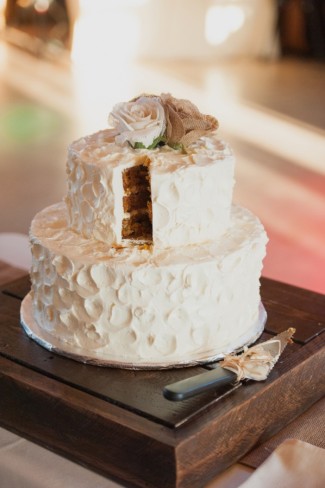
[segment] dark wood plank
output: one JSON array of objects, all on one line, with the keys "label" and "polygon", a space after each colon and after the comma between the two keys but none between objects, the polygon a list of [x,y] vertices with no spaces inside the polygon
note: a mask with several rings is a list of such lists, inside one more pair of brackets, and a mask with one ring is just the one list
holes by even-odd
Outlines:
[{"label": "dark wood plank", "polygon": [[325,424],[324,420],[325,404],[325,397],[323,397],[310,408],[283,428],[275,435],[261,444],[259,443],[247,454],[240,461],[240,463],[255,469],[259,467],[282,442],[291,438],[298,439],[318,447],[325,449]]},{"label": "dark wood plank", "polygon": [[277,334],[289,327],[293,327],[297,330],[293,339],[302,345],[306,343],[325,331],[325,296],[306,290],[282,283],[278,283],[263,277],[261,288],[262,301],[268,313],[268,319],[265,327],[265,331],[271,334]]},{"label": "dark wood plank", "polygon": [[21,278],[15,280],[9,283],[4,284],[0,288],[0,290],[4,293],[17,298],[21,300],[27,295],[30,290],[30,286],[31,286],[29,277],[30,276],[26,275]]},{"label": "dark wood plank", "polygon": [[8,284],[9,284],[13,281],[26,276],[26,270],[14,267],[8,263],[4,261],[0,260],[0,286],[2,286],[7,283]]},{"label": "dark wood plank", "polygon": [[314,316],[321,317],[324,323],[325,317],[325,295],[284,283],[262,277],[261,280],[261,290],[262,300],[268,299],[274,303],[286,306],[290,309],[293,308],[304,312],[308,311],[308,314],[312,317]]},{"label": "dark wood plank", "polygon": [[264,303],[266,310],[270,312],[265,328],[266,332],[273,334],[277,334],[290,327],[294,327],[296,330],[294,337],[294,341],[303,344],[308,342],[325,331],[325,322],[315,316],[311,316],[307,313],[293,308],[289,308],[267,300],[265,300]]},{"label": "dark wood plank", "polygon": [[133,486],[163,488],[199,488],[219,472],[238,460],[259,441],[263,442],[311,405],[325,393],[324,375],[320,374],[325,357],[324,338],[319,337],[279,363],[266,383],[250,382],[238,389],[235,394],[216,404],[194,422],[190,422],[175,429],[160,426],[149,420],[50,378],[0,357],[0,384],[2,395],[0,401],[1,421],[3,425],[90,467],[107,475],[116,477]]},{"label": "dark wood plank", "polygon": [[[269,438],[325,394],[325,379],[323,373],[325,354],[325,334],[319,334],[304,344],[289,344],[266,382],[248,382],[223,397],[211,394],[179,403],[169,402],[162,397],[161,388],[165,384],[193,373],[194,369],[138,372],[115,370],[84,365],[50,353],[28,339],[19,324],[19,302],[14,287],[11,296],[2,294],[0,300],[0,424],[96,470],[123,481],[126,485],[151,488],[200,488],[211,478],[238,460],[256,444]],[[284,329],[293,325],[291,305],[296,310],[301,310],[301,323],[322,319],[322,310],[313,306],[315,300],[307,293],[308,299],[296,307],[292,293],[283,308],[277,306],[277,299],[272,299],[272,289],[266,280],[265,300],[270,322],[276,321],[282,313]],[[296,294],[304,297],[304,289]],[[271,334],[265,333],[264,338],[268,338]],[[198,373],[203,368],[195,368]],[[318,295],[315,302],[320,303]]]},{"label": "dark wood plank", "polygon": [[0,382],[1,390],[0,403],[1,425],[74,461],[82,464],[102,474],[115,478],[125,485],[134,487],[169,488],[176,486],[176,473],[173,436],[166,435],[168,429],[149,421],[116,406],[33,371],[4,358],[0,358]]},{"label": "dark wood plank", "polygon": [[[278,432],[292,420],[302,413],[315,402],[314,396],[316,392],[319,400],[325,393],[325,378],[322,370],[325,359],[325,346],[323,337],[318,337],[305,346],[300,348],[296,352],[280,362],[265,383],[255,382],[249,382],[232,396],[233,409],[224,410],[224,405],[221,401],[205,418],[205,423],[198,431],[195,437],[191,436],[193,426],[189,424],[182,433],[185,437],[178,459],[179,465],[179,476],[186,476],[186,482],[183,486],[204,486],[205,477],[211,475],[216,463],[223,463],[223,469],[237,461],[256,444],[264,441]],[[204,461],[195,459],[197,450],[203,457]],[[189,459],[194,460],[190,467],[188,463]],[[236,403],[240,396],[240,403]]]},{"label": "dark wood plank", "polygon": [[165,399],[162,395],[162,390],[165,385],[205,371],[206,370],[200,367],[158,371],[130,371],[86,365],[50,352],[45,349],[26,336],[19,323],[20,301],[8,295],[3,295],[0,299],[0,355],[70,385],[132,411],[172,428],[191,420],[209,406],[233,391],[233,386],[226,386],[219,389],[217,393],[209,392],[198,397],[175,404]]}]

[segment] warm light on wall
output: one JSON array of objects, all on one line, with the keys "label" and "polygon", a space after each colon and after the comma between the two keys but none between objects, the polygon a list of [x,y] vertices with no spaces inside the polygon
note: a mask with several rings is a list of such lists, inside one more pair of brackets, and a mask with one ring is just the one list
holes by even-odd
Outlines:
[{"label": "warm light on wall", "polygon": [[74,96],[81,114],[87,113],[87,117],[80,117],[84,124],[81,130],[88,131],[93,130],[98,122],[98,114],[103,112],[103,106],[111,107],[115,101],[132,95],[132,64],[137,56],[140,32],[140,22],[139,13],[136,7],[143,4],[144,0],[79,0],[79,10],[74,27],[71,53],[72,69],[74,84]]},{"label": "warm light on wall", "polygon": [[208,43],[212,45],[219,45],[226,41],[230,36],[232,34],[237,31],[243,26],[245,19],[245,11],[239,6],[234,5],[222,6],[215,5],[209,8],[207,11],[205,19],[205,36]]},{"label": "warm light on wall", "polygon": [[[74,64],[89,62],[93,65],[101,66],[104,63],[111,64],[120,60],[125,60],[133,57],[138,45],[139,35],[139,26],[138,19],[131,7],[133,2],[110,0],[80,0],[80,14],[75,24],[74,29],[73,42],[71,54],[71,58]],[[105,55],[108,57],[105,61]]]},{"label": "warm light on wall", "polygon": [[0,0],[0,29],[3,29],[5,25],[5,16],[4,11],[5,13],[5,8],[6,0]]}]

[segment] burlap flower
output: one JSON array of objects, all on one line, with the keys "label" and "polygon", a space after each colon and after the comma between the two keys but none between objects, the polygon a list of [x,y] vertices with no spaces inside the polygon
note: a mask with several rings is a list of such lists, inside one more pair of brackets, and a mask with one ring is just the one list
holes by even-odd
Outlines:
[{"label": "burlap flower", "polygon": [[194,104],[187,100],[183,99],[177,99],[168,94],[161,94],[160,99],[165,111],[166,123],[166,129],[165,138],[167,144],[173,146],[178,144],[185,147],[189,145],[200,137],[218,128],[218,121],[212,116],[202,114]]}]

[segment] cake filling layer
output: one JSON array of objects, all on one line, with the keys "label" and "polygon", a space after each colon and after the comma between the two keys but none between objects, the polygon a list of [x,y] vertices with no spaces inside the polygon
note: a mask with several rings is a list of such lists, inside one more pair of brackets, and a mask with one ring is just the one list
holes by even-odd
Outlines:
[{"label": "cake filling layer", "polygon": [[124,170],[122,175],[124,194],[123,201],[124,217],[122,223],[122,239],[129,239],[133,241],[140,241],[152,242],[152,222],[149,210],[151,203],[150,176],[148,166],[141,164],[128,168]]}]

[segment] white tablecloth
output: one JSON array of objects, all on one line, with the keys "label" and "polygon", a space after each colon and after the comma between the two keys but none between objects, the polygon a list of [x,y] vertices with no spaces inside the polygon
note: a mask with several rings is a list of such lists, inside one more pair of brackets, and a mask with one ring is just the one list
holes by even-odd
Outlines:
[{"label": "white tablecloth", "polygon": [[[123,486],[105,478],[54,453],[14,434],[0,427],[0,488],[120,488]],[[236,465],[213,480],[208,484],[206,488],[238,488],[250,475],[253,470],[240,465]]]},{"label": "white tablecloth", "polygon": [[122,486],[111,481],[50,451],[24,439],[0,427],[0,484],[1,488],[117,488]]}]

